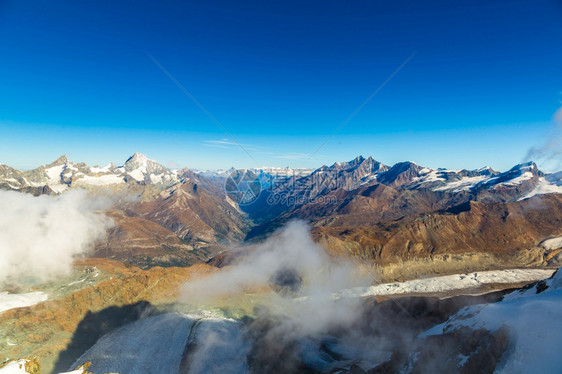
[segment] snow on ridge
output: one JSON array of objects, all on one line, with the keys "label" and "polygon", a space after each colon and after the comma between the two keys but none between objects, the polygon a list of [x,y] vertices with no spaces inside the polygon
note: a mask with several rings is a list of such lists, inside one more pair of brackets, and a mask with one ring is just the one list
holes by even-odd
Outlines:
[{"label": "snow on ridge", "polygon": [[99,176],[91,176],[85,175],[78,179],[74,182],[78,185],[82,184],[91,185],[104,186],[108,185],[124,183],[124,180],[122,176],[113,174],[107,174]]},{"label": "snow on ridge", "polygon": [[494,331],[505,325],[510,329],[510,335],[515,338],[511,341],[512,348],[503,356],[496,369],[495,373],[558,373],[562,364],[562,355],[558,352],[562,342],[562,295],[561,282],[562,274],[560,270],[554,277],[546,282],[549,288],[540,293],[534,288],[512,292],[504,297],[501,301],[494,303],[469,306],[462,309],[443,323],[435,326],[419,335],[421,339],[429,336],[450,333],[463,328],[469,328],[475,330],[483,328],[490,331]]},{"label": "snow on ridge", "polygon": [[486,180],[489,177],[485,175],[480,175],[472,177],[464,177],[457,181],[449,182],[442,186],[434,188],[433,191],[438,191],[453,190],[453,192],[468,191],[475,187],[480,183]]},{"label": "snow on ridge", "polygon": [[553,193],[558,194],[562,194],[562,187],[548,181],[545,177],[540,177],[536,187],[531,191],[519,199],[519,201],[527,199],[532,197],[536,195],[548,194]]},{"label": "snow on ridge", "polygon": [[463,289],[474,288],[487,284],[496,283],[508,284],[509,283],[530,282],[544,279],[552,276],[553,270],[539,269],[511,269],[509,270],[497,270],[477,272],[466,274],[459,274],[421,279],[417,279],[401,282],[383,284],[367,287],[363,287],[345,290],[340,292],[336,297],[362,297],[384,295],[404,294],[415,293],[430,293],[443,292]]},{"label": "snow on ridge", "polygon": [[426,168],[424,168],[419,171],[420,176],[412,179],[412,184],[416,184],[418,185],[435,182],[446,182],[445,178],[443,178],[441,170],[432,169]]},{"label": "snow on ridge", "polygon": [[109,164],[103,167],[100,167],[96,166],[90,167],[90,172],[93,173],[109,173],[112,166],[113,166],[112,163],[109,163]]},{"label": "snow on ridge", "polygon": [[135,169],[127,173],[137,181],[142,181],[144,180],[144,176],[142,171],[139,169]]},{"label": "snow on ridge", "polygon": [[525,172],[518,176],[509,180],[496,184],[498,185],[513,186],[518,185],[525,181],[529,180],[533,178],[533,173],[529,171],[525,171]]},{"label": "snow on ridge", "polygon": [[50,182],[59,183],[60,183],[61,175],[66,165],[62,164],[45,169],[45,171],[47,175]]}]

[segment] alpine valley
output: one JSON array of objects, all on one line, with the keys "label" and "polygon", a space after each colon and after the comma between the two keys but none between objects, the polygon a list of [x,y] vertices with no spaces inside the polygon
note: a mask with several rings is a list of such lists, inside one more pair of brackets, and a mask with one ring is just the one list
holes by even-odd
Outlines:
[{"label": "alpine valley", "polygon": [[[39,231],[26,231],[33,219],[22,219],[17,234],[0,231],[0,269],[19,269],[0,278],[0,374],[18,373],[428,373],[557,372],[562,362],[556,348],[562,344],[562,277],[557,270],[562,264],[562,173],[544,173],[531,161],[502,172],[486,167],[474,170],[431,169],[408,161],[389,166],[365,157],[314,169],[257,168],[244,170],[199,171],[186,168],[172,170],[137,152],[121,165],[91,166],[62,157],[37,169],[22,171],[0,164],[0,200],[7,211],[31,217],[32,206],[58,207],[63,213],[55,218],[51,208],[38,208]],[[49,238],[52,227],[61,228],[61,244],[79,247],[69,255],[70,267],[45,277],[41,268],[51,266],[42,252],[52,248],[38,243],[24,260],[12,248],[32,243],[31,238]],[[84,241],[65,223],[78,221],[83,214],[95,227],[88,225]],[[80,202],[76,217],[67,212],[71,195]],[[23,196],[29,204],[15,206]]]}]

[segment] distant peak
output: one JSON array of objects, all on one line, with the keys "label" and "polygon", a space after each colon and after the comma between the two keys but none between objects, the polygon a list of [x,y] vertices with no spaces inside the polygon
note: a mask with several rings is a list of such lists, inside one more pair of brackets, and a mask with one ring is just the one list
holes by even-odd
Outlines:
[{"label": "distant peak", "polygon": [[62,155],[53,162],[48,165],[50,166],[63,165],[69,162],[69,161],[66,155]]},{"label": "distant peak", "polygon": [[135,152],[133,155],[126,160],[126,163],[133,162],[144,162],[148,160],[148,157],[147,157],[143,154],[139,152]]},{"label": "distant peak", "polygon": [[496,173],[490,166],[485,166],[475,170],[473,171],[477,173],[480,175],[492,175]]},{"label": "distant peak", "polygon": [[139,152],[135,152],[131,158],[144,159],[148,159],[145,155]]},{"label": "distant peak", "polygon": [[510,171],[521,170],[529,169],[530,170],[536,170],[537,168],[536,164],[532,161],[527,161],[529,162],[521,163],[519,164],[514,166]]},{"label": "distant peak", "polygon": [[394,165],[393,168],[395,167],[398,168],[402,169],[417,168],[421,168],[418,164],[412,161],[402,161],[404,162],[399,162]]}]

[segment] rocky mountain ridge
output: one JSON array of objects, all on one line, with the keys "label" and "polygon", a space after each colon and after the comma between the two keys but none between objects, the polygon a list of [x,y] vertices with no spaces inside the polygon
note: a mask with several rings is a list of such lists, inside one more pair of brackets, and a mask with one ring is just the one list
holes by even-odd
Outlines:
[{"label": "rocky mountain ridge", "polygon": [[[186,265],[207,260],[228,246],[262,238],[291,219],[303,219],[312,225],[315,238],[325,244],[333,253],[357,258],[378,265],[443,256],[483,256],[491,263],[494,255],[520,258],[521,251],[537,247],[542,240],[562,235],[559,214],[562,203],[562,172],[545,174],[532,162],[517,165],[504,173],[485,167],[474,170],[431,169],[409,161],[387,166],[369,157],[362,157],[309,171],[297,169],[255,169],[254,173],[262,182],[262,192],[253,204],[239,206],[224,190],[228,173],[199,173],[186,168],[172,171],[139,153],[134,153],[122,166],[90,167],[83,163],[73,163],[63,156],[52,163],[30,171],[22,172],[0,164],[0,188],[36,193],[61,193],[71,188],[80,187],[96,191],[126,192],[127,199],[118,199],[108,214],[115,222],[106,241],[97,246],[94,255],[118,259],[144,267],[159,265]],[[542,262],[539,252],[533,256],[523,256],[527,262]]]},{"label": "rocky mountain ridge", "polygon": [[128,183],[151,184],[162,186],[167,186],[179,181],[176,171],[171,170],[137,152],[126,160],[124,164],[118,167],[110,163],[106,167],[89,166],[84,163],[76,163],[69,161],[67,157],[63,155],[53,162],[29,171],[20,171],[5,165],[0,165],[0,188],[17,190],[44,187],[50,189],[52,193],[60,193],[72,187],[101,187]]}]

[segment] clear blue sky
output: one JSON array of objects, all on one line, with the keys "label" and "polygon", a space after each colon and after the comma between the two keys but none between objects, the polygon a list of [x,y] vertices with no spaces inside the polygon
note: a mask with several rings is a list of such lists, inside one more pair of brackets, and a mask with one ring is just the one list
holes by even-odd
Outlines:
[{"label": "clear blue sky", "polygon": [[[92,164],[121,163],[136,150],[171,167],[214,168],[265,166],[292,166],[313,167],[370,155],[387,164],[410,159],[429,167],[476,168],[487,164],[502,171],[523,160],[530,147],[539,146],[558,133],[552,118],[562,99],[562,2],[540,0],[528,1],[248,1],[34,1],[0,0],[0,162],[19,168],[33,168],[66,153],[73,160]],[[415,56],[366,106],[319,150],[312,160],[308,157],[413,52]],[[158,68],[146,53],[153,56],[245,147],[251,158]]]}]

